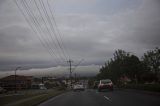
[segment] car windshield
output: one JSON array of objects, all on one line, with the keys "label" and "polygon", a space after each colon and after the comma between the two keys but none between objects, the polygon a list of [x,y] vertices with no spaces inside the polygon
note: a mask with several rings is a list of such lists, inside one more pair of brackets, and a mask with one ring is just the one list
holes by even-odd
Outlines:
[{"label": "car windshield", "polygon": [[102,80],[101,82],[102,84],[106,84],[111,83],[111,80]]},{"label": "car windshield", "polygon": [[[134,106],[160,106],[160,0],[0,0],[0,106],[52,106]],[[46,101],[51,98],[56,98],[48,101]],[[63,94],[62,96],[57,96]]]}]

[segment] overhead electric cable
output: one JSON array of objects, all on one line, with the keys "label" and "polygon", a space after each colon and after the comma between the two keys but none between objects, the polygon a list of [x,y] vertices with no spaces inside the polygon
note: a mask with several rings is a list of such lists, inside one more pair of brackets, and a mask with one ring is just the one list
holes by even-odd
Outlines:
[{"label": "overhead electric cable", "polygon": [[53,12],[54,10],[55,9],[52,10],[48,0],[47,0],[47,4],[49,8],[50,14],[51,12],[52,19],[54,22],[56,28],[59,36],[62,43],[62,46],[65,50],[63,51],[65,55],[65,51],[66,49],[66,52],[68,56],[68,58],[70,58],[70,54],[69,56],[68,51],[63,42],[61,34],[55,19],[54,16]]},{"label": "overhead electric cable", "polygon": [[[38,4],[36,0],[33,0],[38,11],[40,15],[40,17],[42,20],[46,28],[49,35],[50,40],[51,38],[52,43],[54,43],[54,44],[57,49],[57,52],[59,50],[58,47],[58,46],[54,40],[52,35],[49,29],[50,29],[47,25],[47,23],[44,18],[46,17],[43,17],[43,16],[42,12],[41,12]],[[60,52],[60,50],[59,52],[60,58],[63,59],[64,59]],[[48,23],[50,24],[49,21]],[[48,19],[47,20],[48,22]]]},{"label": "overhead electric cable", "polygon": [[62,53],[66,59],[67,61],[67,58],[61,44],[56,33],[54,26],[52,23],[51,19],[48,13],[45,5],[43,1],[41,0],[39,0],[43,11],[51,28],[53,30],[50,30],[54,33],[52,34],[55,35],[56,40],[59,46],[61,51],[62,51]]},{"label": "overhead electric cable", "polygon": [[[22,8],[23,7],[30,18],[38,31],[41,31],[38,33],[41,33],[43,29],[41,27],[40,23],[39,23],[34,15],[26,3],[26,1],[24,0],[20,0],[23,2],[19,2],[22,4]],[[53,55],[54,53],[54,56],[58,59],[56,55],[53,50],[45,40],[45,45],[48,46],[46,47],[50,49],[48,50],[50,50]],[[44,37],[42,36],[40,37],[43,37],[43,41],[44,39]],[[44,34],[45,34],[45,33],[44,32]]]},{"label": "overhead electric cable", "polygon": [[[40,33],[39,33],[37,28],[35,29],[33,25],[31,23],[27,17],[25,13],[22,9],[18,3],[18,1],[16,0],[14,0],[15,3],[18,8],[22,14],[26,21],[33,31],[34,33],[38,35],[38,39],[39,39],[41,44],[48,52],[51,57],[53,56],[53,55],[43,41],[40,35]],[[57,60],[55,58],[55,62],[58,64]]]}]

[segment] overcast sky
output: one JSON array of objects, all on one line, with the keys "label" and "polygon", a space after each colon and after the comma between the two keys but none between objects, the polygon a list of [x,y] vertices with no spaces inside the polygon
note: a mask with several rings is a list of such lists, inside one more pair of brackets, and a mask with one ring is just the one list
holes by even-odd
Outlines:
[{"label": "overcast sky", "polygon": [[[18,6],[17,6],[14,0],[0,0],[0,71],[10,71],[14,70],[17,66],[21,66],[27,74],[27,71],[31,72],[34,70],[54,70],[57,74],[57,68],[61,66],[63,71],[65,69],[64,74],[68,68],[63,66],[67,64],[66,60],[70,58],[74,61],[72,65],[76,65],[82,59],[84,59],[81,64],[80,68],[78,68],[77,73],[85,70],[91,72],[93,68],[93,73],[98,72],[99,66],[104,64],[104,62],[112,58],[115,50],[120,49],[130,52],[140,57],[147,51],[156,47],[160,47],[160,0],[66,0],[49,0],[50,8],[47,4],[47,0],[43,0],[44,5],[48,14],[49,18],[53,24],[50,24],[47,18],[43,12],[42,2],[36,0],[38,8],[36,6],[34,0],[26,0],[26,2],[22,0],[18,0]],[[27,10],[23,4],[23,3],[27,3],[32,15],[29,17]],[[49,15],[49,8],[53,11],[54,18],[57,24],[54,24],[51,12]],[[25,15],[33,27],[34,31],[28,23],[23,15],[24,12]],[[38,23],[38,27],[36,25],[32,20],[33,15]],[[53,32],[53,28],[56,31],[56,36]],[[47,28],[49,28],[49,32],[47,32]],[[23,12],[20,11],[19,6]],[[36,30],[37,27],[39,30]],[[38,7],[40,11],[39,13]],[[33,32],[37,31],[37,33]]]}]

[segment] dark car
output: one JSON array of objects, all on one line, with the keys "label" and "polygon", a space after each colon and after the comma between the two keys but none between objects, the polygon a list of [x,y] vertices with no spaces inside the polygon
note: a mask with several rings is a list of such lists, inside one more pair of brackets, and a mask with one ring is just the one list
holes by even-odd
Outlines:
[{"label": "dark car", "polygon": [[98,87],[98,91],[107,90],[107,89],[113,91],[113,84],[111,80],[109,79],[103,79],[105,80],[100,80]]}]

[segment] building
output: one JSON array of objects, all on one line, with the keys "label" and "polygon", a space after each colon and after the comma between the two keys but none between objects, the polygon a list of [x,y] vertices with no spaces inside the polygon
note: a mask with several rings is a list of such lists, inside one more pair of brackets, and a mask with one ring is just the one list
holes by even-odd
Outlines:
[{"label": "building", "polygon": [[18,75],[14,76],[16,75],[11,75],[0,79],[0,86],[8,90],[12,90],[16,89],[20,90],[21,89],[26,89],[31,88],[32,80],[32,76],[28,76]]},{"label": "building", "polygon": [[124,75],[125,76],[120,77],[120,80],[118,81],[122,82],[120,83],[125,85],[130,82],[131,82],[131,79],[128,77]]}]

